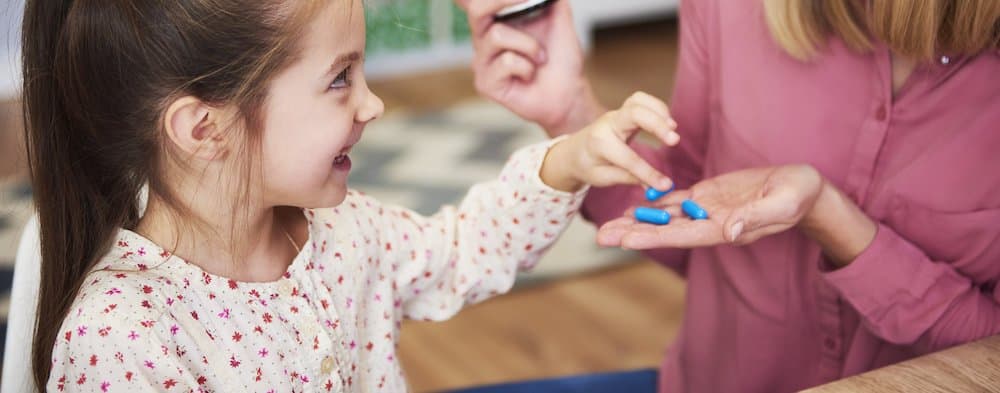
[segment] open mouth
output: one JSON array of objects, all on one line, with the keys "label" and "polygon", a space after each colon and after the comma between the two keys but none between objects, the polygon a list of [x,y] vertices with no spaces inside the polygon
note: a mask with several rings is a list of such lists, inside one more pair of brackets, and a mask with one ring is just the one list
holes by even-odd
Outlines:
[{"label": "open mouth", "polygon": [[350,167],[351,163],[349,155],[353,146],[354,145],[349,145],[341,151],[341,152],[333,161],[333,165],[341,169],[347,169]]}]

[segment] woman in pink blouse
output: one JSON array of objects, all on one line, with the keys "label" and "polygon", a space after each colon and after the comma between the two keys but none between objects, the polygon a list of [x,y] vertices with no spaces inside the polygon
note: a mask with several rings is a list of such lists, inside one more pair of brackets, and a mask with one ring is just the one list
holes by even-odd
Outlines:
[{"label": "woman in pink blouse", "polygon": [[[777,0],[751,1],[688,0],[682,3],[679,65],[671,110],[683,141],[675,148],[634,147],[684,189],[656,203],[675,213],[671,225],[657,227],[636,223],[623,212],[644,202],[641,186],[594,189],[583,204],[584,214],[601,227],[601,244],[642,250],[688,279],[687,313],[681,332],[662,365],[659,390],[703,392],[790,391],[810,387],[1000,332],[1000,241],[1000,31],[1000,1]],[[491,14],[516,0],[466,2],[476,45],[477,86],[481,92],[556,135],[575,130],[603,112],[582,75],[582,54],[573,30],[568,1],[559,2],[546,17],[520,27],[492,22]],[[687,221],[676,207],[683,198],[694,198],[710,212],[708,221]]]}]

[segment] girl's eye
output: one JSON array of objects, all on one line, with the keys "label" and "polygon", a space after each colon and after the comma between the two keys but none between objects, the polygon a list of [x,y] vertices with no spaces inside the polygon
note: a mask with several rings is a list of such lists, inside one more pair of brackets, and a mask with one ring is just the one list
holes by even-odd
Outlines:
[{"label": "girl's eye", "polygon": [[348,67],[338,74],[334,80],[329,87],[331,90],[338,89],[342,89],[347,88],[351,86],[350,75],[351,67]]}]

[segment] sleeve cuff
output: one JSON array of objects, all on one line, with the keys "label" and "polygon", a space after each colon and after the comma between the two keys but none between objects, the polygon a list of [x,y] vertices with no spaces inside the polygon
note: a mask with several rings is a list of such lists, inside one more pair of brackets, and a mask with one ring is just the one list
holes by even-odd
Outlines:
[{"label": "sleeve cuff", "polygon": [[946,264],[932,261],[918,248],[901,237],[891,228],[880,224],[875,238],[869,247],[850,264],[838,270],[821,273],[828,283],[861,314],[876,326],[876,330],[885,330],[885,336],[911,336],[899,332],[922,332],[942,313],[956,296],[969,288],[970,283]]},{"label": "sleeve cuff", "polygon": [[528,146],[514,153],[508,168],[503,171],[509,173],[501,179],[517,178],[524,181],[523,183],[533,190],[537,190],[553,197],[562,198],[573,201],[572,209],[577,209],[590,189],[590,185],[585,185],[579,190],[575,192],[568,192],[555,189],[544,183],[539,175],[546,156],[552,147],[571,135],[563,135],[551,140]]}]

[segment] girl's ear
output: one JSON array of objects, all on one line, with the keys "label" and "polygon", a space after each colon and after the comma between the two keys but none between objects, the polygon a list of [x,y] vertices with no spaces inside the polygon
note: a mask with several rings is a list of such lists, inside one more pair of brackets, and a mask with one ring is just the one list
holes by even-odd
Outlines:
[{"label": "girl's ear", "polygon": [[184,96],[174,101],[168,106],[164,120],[164,128],[169,139],[180,151],[188,154],[191,158],[211,161],[224,158],[227,151],[227,147],[223,124],[221,124],[222,110],[208,105],[199,99],[192,96]]}]

